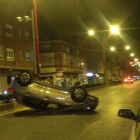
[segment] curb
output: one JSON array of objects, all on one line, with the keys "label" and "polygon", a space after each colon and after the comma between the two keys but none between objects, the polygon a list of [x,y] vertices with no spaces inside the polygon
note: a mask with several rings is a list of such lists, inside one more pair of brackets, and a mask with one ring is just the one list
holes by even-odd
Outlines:
[{"label": "curb", "polygon": [[0,107],[0,113],[4,111],[8,111],[19,108],[23,108],[26,107],[16,102],[12,102],[12,103],[1,104]]},{"label": "curb", "polygon": [[102,86],[98,86],[87,88],[85,89],[88,91],[90,91],[96,89],[102,88],[106,87],[111,86],[122,84],[124,83],[122,82],[118,83],[107,84]]}]

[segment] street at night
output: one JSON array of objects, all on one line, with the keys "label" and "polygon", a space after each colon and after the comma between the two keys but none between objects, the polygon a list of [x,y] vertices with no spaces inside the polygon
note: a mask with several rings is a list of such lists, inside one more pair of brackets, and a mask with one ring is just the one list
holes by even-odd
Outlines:
[{"label": "street at night", "polygon": [[94,95],[99,98],[99,104],[97,108],[92,112],[72,111],[60,113],[51,114],[40,112],[26,108],[22,110],[11,113],[3,114],[0,115],[0,124],[1,128],[0,133],[0,139],[3,140],[46,140],[44,139],[51,140],[128,140],[134,121],[118,117],[117,113],[119,109],[123,107],[126,108],[131,108],[136,114],[139,107],[140,100],[139,95],[140,97],[140,81],[134,81],[134,84],[121,84],[110,86],[95,89],[89,91],[89,94]]}]

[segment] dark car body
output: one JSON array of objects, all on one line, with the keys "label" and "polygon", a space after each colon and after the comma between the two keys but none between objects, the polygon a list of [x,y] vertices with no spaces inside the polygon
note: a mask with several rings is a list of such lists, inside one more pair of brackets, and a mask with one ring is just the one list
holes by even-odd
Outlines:
[{"label": "dark car body", "polygon": [[19,103],[32,108],[42,110],[48,110],[48,106],[51,102],[51,104],[56,104],[58,110],[67,110],[71,109],[86,110],[93,110],[97,107],[98,103],[98,98],[94,96],[89,95],[85,89],[81,87],[79,87],[69,90],[56,86],[42,82],[39,78],[34,77],[30,72],[21,72],[17,78],[16,77],[13,85],[13,89],[14,95],[18,103]]}]

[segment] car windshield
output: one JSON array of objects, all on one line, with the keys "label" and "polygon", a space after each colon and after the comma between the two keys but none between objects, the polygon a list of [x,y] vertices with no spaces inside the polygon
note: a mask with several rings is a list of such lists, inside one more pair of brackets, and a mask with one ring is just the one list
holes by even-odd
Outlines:
[{"label": "car windshield", "polygon": [[[133,110],[135,115],[139,107],[140,99],[140,20],[140,0],[0,0],[0,124],[1,128],[0,133],[0,140],[46,140],[44,139],[53,140],[125,140],[129,139],[133,123],[137,123],[133,120],[123,119],[117,116],[117,113],[120,108],[128,108]],[[137,135],[139,139],[140,134],[140,126],[138,124]]]}]

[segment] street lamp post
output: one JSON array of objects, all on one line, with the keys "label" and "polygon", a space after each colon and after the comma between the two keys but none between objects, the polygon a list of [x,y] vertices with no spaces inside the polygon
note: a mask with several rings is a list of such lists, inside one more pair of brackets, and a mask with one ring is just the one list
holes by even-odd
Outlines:
[{"label": "street lamp post", "polygon": [[106,84],[106,57],[105,52],[106,40],[103,40],[102,44],[103,54],[103,63],[104,75],[104,81]]},{"label": "street lamp post", "polygon": [[19,17],[17,17],[17,18],[19,22],[24,21],[26,22],[32,20],[32,25],[33,39],[34,54],[34,73],[40,75],[40,66],[39,51],[39,43],[38,34],[38,30],[37,15],[37,9],[36,0],[32,0],[33,4],[33,10],[31,10],[31,12],[32,18],[29,18],[29,16]]},{"label": "street lamp post", "polygon": [[25,22],[32,21],[32,28],[33,42],[33,46],[34,60],[34,73],[37,74],[37,66],[36,61],[37,63],[36,58],[36,49],[35,36],[35,31],[34,18],[34,13],[32,8],[31,13],[31,18],[28,16],[27,15],[22,17],[20,16],[16,17],[19,22]]},{"label": "street lamp post", "polygon": [[[111,33],[114,34],[118,34],[119,32],[119,28],[116,26],[112,26],[109,33],[106,38],[102,40],[102,46],[103,60],[103,64],[104,78],[104,82],[106,83],[107,82],[106,78],[107,80],[106,71],[106,56],[105,51],[107,38],[109,37]],[[94,31],[92,30],[91,29],[88,33],[90,34],[88,35],[94,35]]]},{"label": "street lamp post", "polygon": [[34,14],[34,24],[35,38],[35,44],[36,48],[35,46],[36,50],[36,63],[37,73],[39,76],[40,72],[40,66],[39,53],[39,44],[38,33],[38,29],[37,16],[37,6],[36,2],[37,4],[36,0],[33,0],[33,4]]},{"label": "street lamp post", "polygon": [[[107,38],[105,38],[102,42],[103,55],[103,59],[104,71],[104,81],[106,84],[107,80],[106,67],[106,56],[105,52],[106,44],[107,39],[110,35],[111,34],[118,34],[119,32],[119,28],[116,26],[112,26],[110,30],[110,32],[107,37]],[[114,49],[114,48],[113,47],[113,49]]]}]

